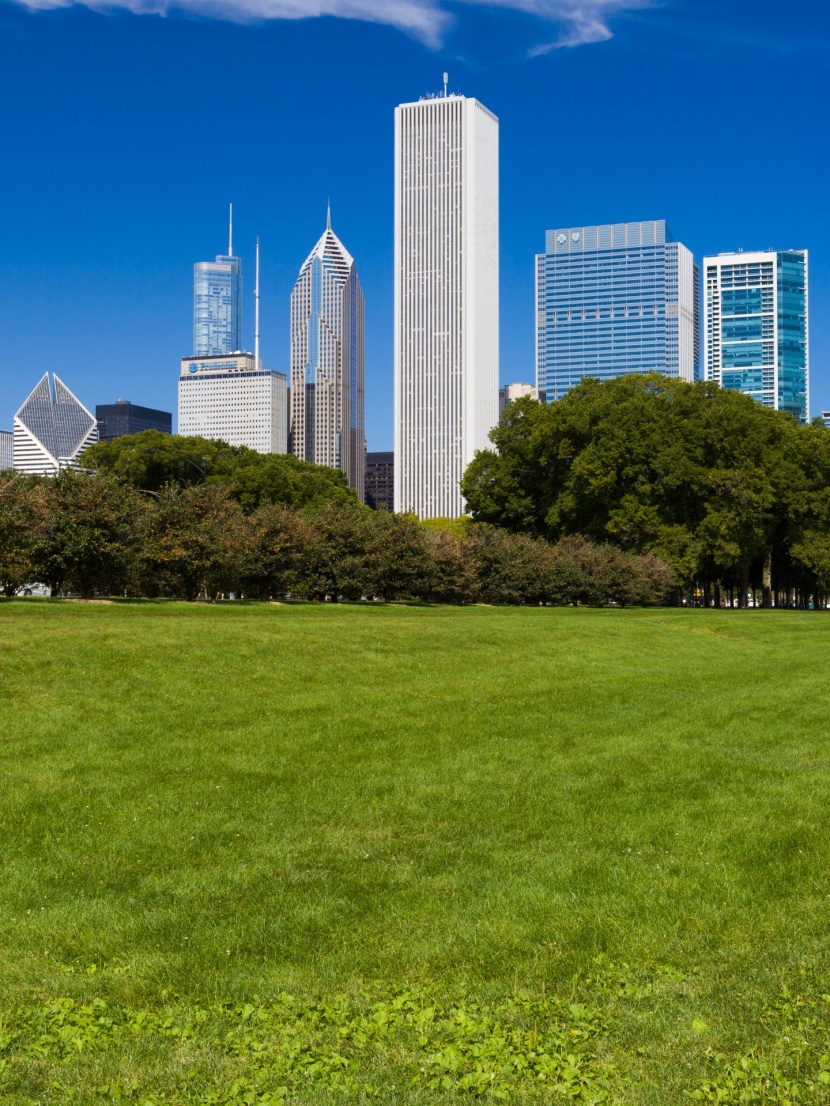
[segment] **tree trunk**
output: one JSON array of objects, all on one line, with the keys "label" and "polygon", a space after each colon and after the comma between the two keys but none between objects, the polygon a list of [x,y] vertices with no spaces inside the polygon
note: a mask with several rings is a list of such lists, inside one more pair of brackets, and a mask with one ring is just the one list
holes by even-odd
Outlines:
[{"label": "tree trunk", "polygon": [[708,580],[704,582],[703,589],[703,605],[707,610],[710,606],[711,600],[711,591],[709,582]]},{"label": "tree trunk", "polygon": [[719,609],[721,608],[721,592],[720,581],[716,579],[714,587],[714,593],[715,607]]},{"label": "tree trunk", "polygon": [[764,552],[764,556],[762,572],[762,607],[765,609],[771,609],[772,605],[772,547],[767,547]]}]

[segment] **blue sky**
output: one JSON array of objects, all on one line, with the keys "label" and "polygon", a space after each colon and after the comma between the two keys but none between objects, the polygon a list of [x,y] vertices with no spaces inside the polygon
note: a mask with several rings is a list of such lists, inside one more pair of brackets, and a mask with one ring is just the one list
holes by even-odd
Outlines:
[{"label": "blue sky", "polygon": [[367,437],[370,449],[392,448],[392,251],[393,107],[438,87],[447,68],[451,89],[479,97],[501,120],[501,375],[503,381],[533,380],[533,259],[550,227],[662,217],[696,256],[740,247],[810,249],[812,414],[830,406],[830,220],[828,216],[828,103],[830,99],[830,5],[824,0],[459,0],[179,0],[123,0],[86,6],[39,0],[32,6],[0,0],[0,427],[10,428],[14,412],[44,371],[56,371],[89,407],[121,398],[174,411],[179,357],[189,354],[192,335],[192,264],[226,250],[228,201],[234,202],[234,249],[245,258],[246,344],[253,345],[253,241],[262,239],[262,355],[267,367],[288,370],[288,298],[298,268],[324,228],[327,197],[331,197],[334,228],[358,262],[367,304]]}]

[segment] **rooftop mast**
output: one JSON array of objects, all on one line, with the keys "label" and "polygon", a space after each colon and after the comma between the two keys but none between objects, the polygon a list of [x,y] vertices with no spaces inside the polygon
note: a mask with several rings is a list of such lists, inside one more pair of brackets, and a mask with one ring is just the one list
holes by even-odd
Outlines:
[{"label": "rooftop mast", "polygon": [[233,243],[233,214],[232,203],[230,204],[229,223],[229,241],[228,256],[233,257],[233,251],[232,247]]},{"label": "rooftop mast", "polygon": [[255,287],[255,324],[254,347],[255,370],[259,371],[260,367],[260,295],[259,276],[260,260],[260,239],[257,235],[256,244]]}]

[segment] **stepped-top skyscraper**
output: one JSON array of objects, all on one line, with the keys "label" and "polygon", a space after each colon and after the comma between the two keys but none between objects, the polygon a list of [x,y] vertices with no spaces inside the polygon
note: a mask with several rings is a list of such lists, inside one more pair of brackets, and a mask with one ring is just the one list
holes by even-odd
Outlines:
[{"label": "stepped-top skyscraper", "polygon": [[704,258],[705,290],[704,360],[706,378],[720,383],[724,388],[742,391],[766,406],[789,413],[802,422],[807,422],[809,406],[808,291],[808,255],[806,250],[725,253]]},{"label": "stepped-top skyscraper", "polygon": [[537,386],[551,403],[588,376],[603,380],[629,373],[657,372],[691,382],[700,377],[699,334],[699,274],[690,249],[673,240],[663,219],[637,222],[563,228],[546,232],[546,251],[536,257],[537,345]]},{"label": "stepped-top skyscraper", "polygon": [[291,340],[290,451],[303,460],[343,470],[361,502],[365,495],[364,383],[365,344],[364,339],[364,300],[355,261],[332,230],[330,213],[324,233],[301,268],[291,296]]},{"label": "stepped-top skyscraper", "polygon": [[227,255],[217,255],[215,262],[199,262],[194,265],[194,324],[193,357],[205,357],[231,354],[242,350],[242,285],[241,258],[233,256],[233,227],[231,206],[229,226],[229,247]]},{"label": "stepped-top skyscraper", "polygon": [[476,99],[447,93],[446,74],[443,94],[400,105],[395,110],[395,305],[394,328],[395,423],[395,508],[425,517],[459,516],[464,510],[459,483],[476,450],[488,447],[488,432],[498,423],[499,331],[499,126],[497,117]]},{"label": "stepped-top skyscraper", "polygon": [[98,440],[97,424],[95,418],[55,374],[52,389],[47,372],[15,415],[13,435],[14,468],[23,473],[54,476],[60,469],[78,467],[79,458],[87,448]]}]

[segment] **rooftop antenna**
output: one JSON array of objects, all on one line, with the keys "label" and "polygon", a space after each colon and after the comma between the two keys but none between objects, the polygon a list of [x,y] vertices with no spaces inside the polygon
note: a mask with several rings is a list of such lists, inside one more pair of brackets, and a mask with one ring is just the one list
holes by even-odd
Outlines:
[{"label": "rooftop antenna", "polygon": [[255,287],[255,324],[254,347],[255,370],[260,370],[260,290],[259,279],[260,257],[260,239],[257,235],[256,244]]},{"label": "rooftop antenna", "polygon": [[444,71],[443,75],[444,93],[444,98],[447,98],[448,82],[448,73]]},{"label": "rooftop antenna", "polygon": [[331,212],[330,197],[327,202],[327,231],[331,231]]},{"label": "rooftop antenna", "polygon": [[228,256],[233,257],[233,251],[232,247],[233,243],[233,208],[231,202],[230,206],[229,223],[229,243]]}]

